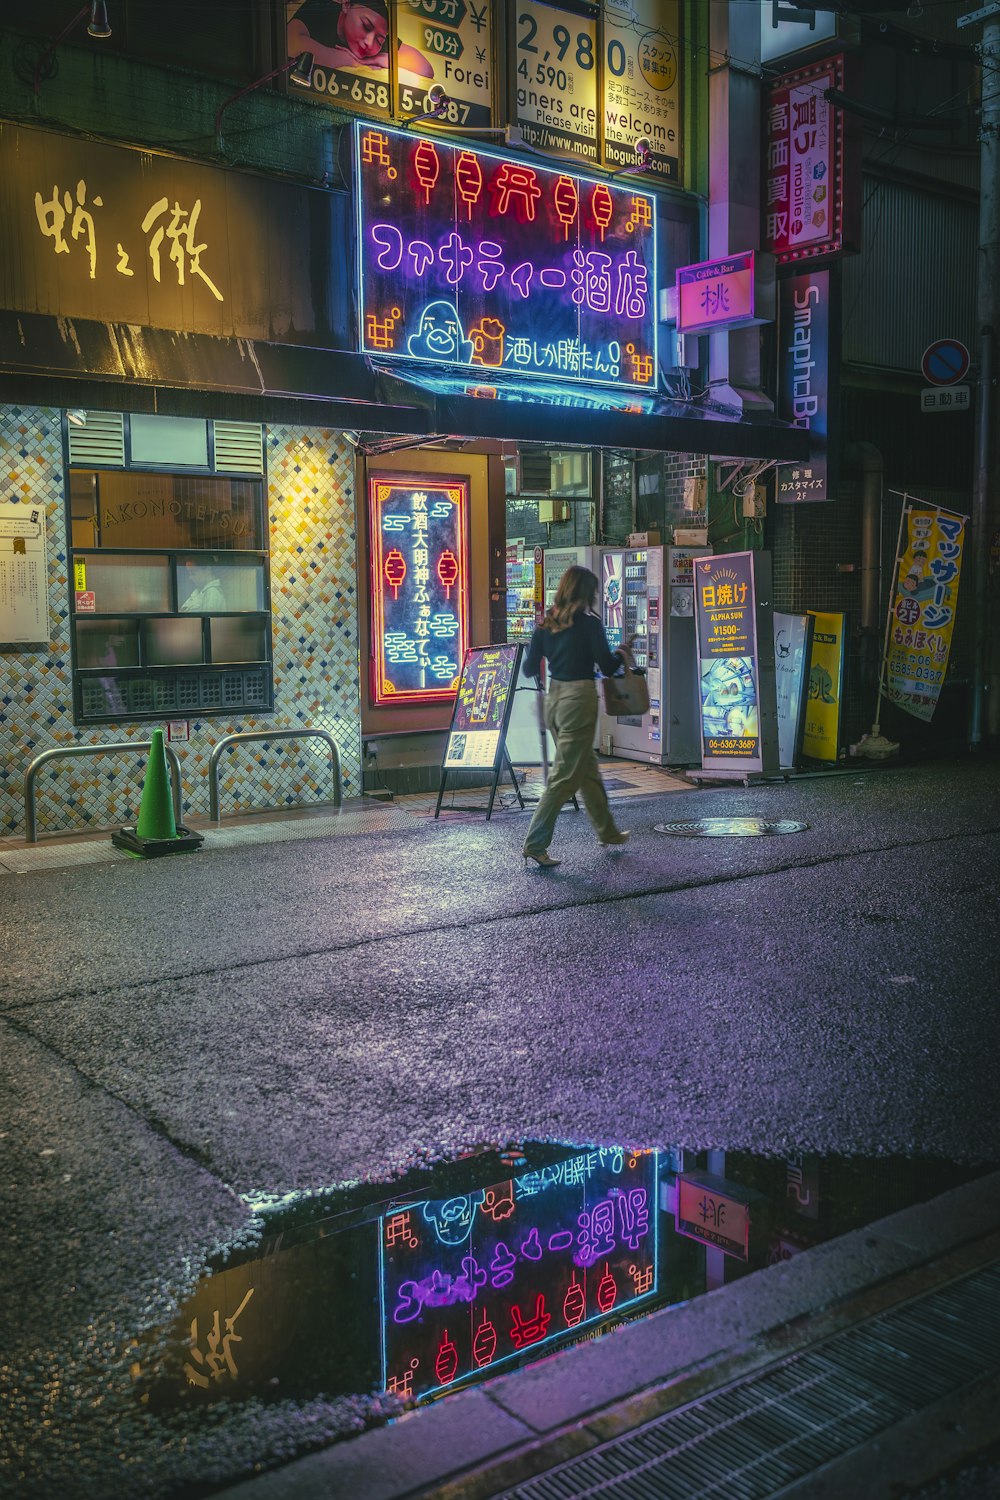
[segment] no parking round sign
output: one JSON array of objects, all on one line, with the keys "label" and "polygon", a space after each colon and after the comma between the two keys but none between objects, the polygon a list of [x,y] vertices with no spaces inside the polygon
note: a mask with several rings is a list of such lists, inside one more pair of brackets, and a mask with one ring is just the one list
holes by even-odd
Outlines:
[{"label": "no parking round sign", "polygon": [[969,370],[970,364],[970,356],[968,348],[958,339],[942,339],[930,344],[923,353],[921,363],[921,370],[925,380],[934,385],[950,385],[962,380]]}]

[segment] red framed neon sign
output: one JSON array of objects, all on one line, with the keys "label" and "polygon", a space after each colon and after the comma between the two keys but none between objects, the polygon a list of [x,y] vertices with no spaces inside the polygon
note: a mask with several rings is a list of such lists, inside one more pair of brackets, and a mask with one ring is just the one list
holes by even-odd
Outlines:
[{"label": "red framed neon sign", "polygon": [[468,482],[463,479],[375,474],[369,477],[369,504],[372,683],[372,705],[431,703],[451,699],[456,691],[468,642]]}]

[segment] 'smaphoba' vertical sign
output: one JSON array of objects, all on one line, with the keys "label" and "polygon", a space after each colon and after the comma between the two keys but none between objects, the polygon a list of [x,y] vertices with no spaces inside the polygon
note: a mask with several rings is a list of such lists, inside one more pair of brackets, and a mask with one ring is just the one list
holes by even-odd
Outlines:
[{"label": "'smaphoba' vertical sign", "polygon": [[777,774],[779,768],[772,615],[770,557],[765,553],[744,552],[695,559],[694,567],[700,698],[702,769],[721,779]]}]

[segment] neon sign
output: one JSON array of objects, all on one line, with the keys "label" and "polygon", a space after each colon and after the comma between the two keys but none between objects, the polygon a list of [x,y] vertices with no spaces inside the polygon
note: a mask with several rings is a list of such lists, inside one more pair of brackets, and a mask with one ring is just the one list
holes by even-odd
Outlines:
[{"label": "neon sign", "polygon": [[372,475],[369,481],[373,681],[373,704],[428,702],[449,698],[455,692],[467,644],[468,612],[465,539],[468,496],[466,481]]},{"label": "neon sign", "polygon": [[380,127],[359,125],[356,131],[361,349],[379,356],[533,376],[654,390],[657,382],[655,224],[654,199],[639,191]]},{"label": "neon sign", "polygon": [[608,1148],[590,1151],[484,1189],[447,1199],[406,1205],[383,1216],[380,1225],[384,1387],[403,1396],[424,1396],[467,1382],[518,1354],[605,1321],[658,1291],[657,1228],[657,1153]]}]

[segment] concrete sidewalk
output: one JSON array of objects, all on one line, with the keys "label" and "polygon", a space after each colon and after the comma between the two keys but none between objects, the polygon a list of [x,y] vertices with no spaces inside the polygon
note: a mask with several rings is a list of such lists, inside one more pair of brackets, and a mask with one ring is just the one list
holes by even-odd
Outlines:
[{"label": "concrete sidewalk", "polygon": [[[417,828],[435,815],[437,792],[398,795],[390,801],[368,796],[347,799],[341,808],[320,804],[225,817],[218,823],[187,815],[185,825],[204,836],[201,852],[348,834],[367,834]],[[92,864],[122,864],[136,857],[112,845],[110,828],[59,834],[45,834],[33,845],[16,836],[0,837],[0,874],[24,874]],[[681,774],[659,767],[620,761],[603,763],[605,785],[612,802],[698,789]],[[489,787],[449,789],[441,810],[441,823],[481,822],[486,815]],[[510,785],[501,786],[494,804],[493,817],[498,824],[524,814]],[[520,787],[529,810],[544,788],[539,772],[532,770]]]},{"label": "concrete sidewalk", "polygon": [[[234,1500],[417,1500],[484,1500],[491,1496],[664,1495],[785,1495],[824,1500],[855,1494],[869,1500],[904,1494],[962,1463],[1000,1439],[1000,1173],[993,1173],[678,1307],[674,1307],[413,1412],[390,1424],[227,1490]],[[936,1383],[925,1359],[914,1372],[921,1394],[900,1392],[898,1369],[912,1354],[915,1327],[934,1338],[944,1322],[948,1346],[985,1338],[986,1351]],[[865,1343],[863,1373],[838,1349],[845,1336]],[[781,1416],[797,1425],[797,1453],[777,1441]],[[665,1465],[634,1489],[615,1485],[656,1461]],[[722,1474],[711,1446],[721,1433],[731,1470]],[[893,1350],[890,1324],[903,1316],[907,1324],[901,1349]],[[784,1446],[782,1481],[776,1489],[766,1475]],[[962,1313],[975,1327],[966,1330],[947,1298],[963,1293]],[[812,1406],[794,1410],[794,1397],[812,1387]],[[848,1401],[850,1422],[837,1422],[836,1398]],[[685,1489],[688,1468],[702,1476],[695,1488]]]}]

